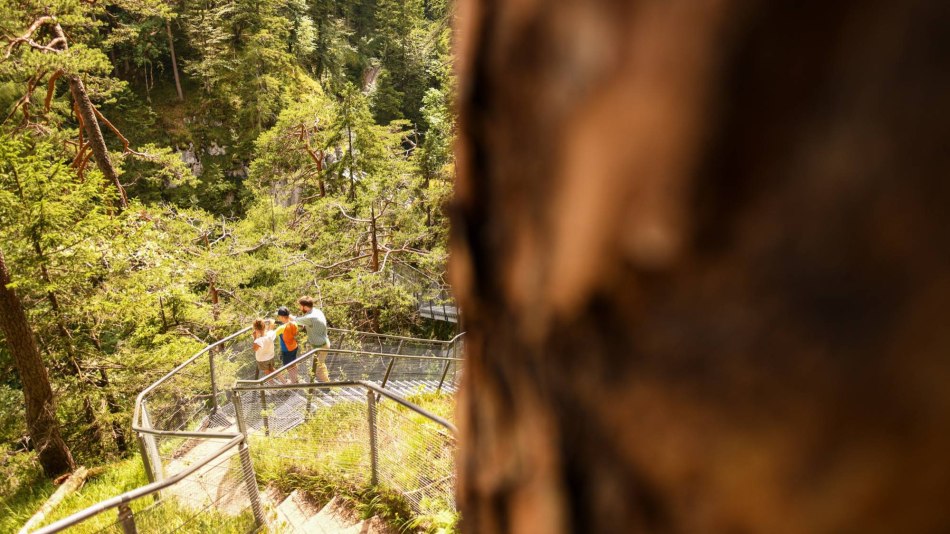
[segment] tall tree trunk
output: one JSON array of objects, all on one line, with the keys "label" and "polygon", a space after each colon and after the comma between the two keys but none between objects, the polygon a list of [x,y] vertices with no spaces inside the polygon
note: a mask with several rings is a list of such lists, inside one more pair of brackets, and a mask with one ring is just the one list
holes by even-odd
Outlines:
[{"label": "tall tree trunk", "polygon": [[[56,328],[66,352],[68,363],[67,368],[69,373],[77,378],[77,382],[83,389],[83,412],[90,429],[91,442],[101,442],[101,427],[98,422],[91,397],[85,390],[83,386],[85,381],[71,334],[65,323],[56,293],[51,289],[47,289],[47,297],[55,319]],[[49,273],[48,262],[35,226],[30,232],[29,236],[40,267],[40,277],[47,287],[52,287],[52,281]],[[16,166],[10,165],[19,196],[21,201],[26,202],[26,198]]]},{"label": "tall tree trunk", "polygon": [[82,80],[76,75],[70,75],[68,79],[71,92],[82,119],[87,139],[98,167],[108,181],[114,184],[119,194],[120,205],[122,209],[128,208],[128,201],[125,190],[120,181],[117,172],[112,164],[111,159],[92,104],[89,98]]},{"label": "tall tree trunk", "polygon": [[[428,228],[432,226],[432,208],[430,205],[426,205],[425,209],[426,217],[425,226]],[[429,191],[431,178],[426,174],[424,181],[423,190],[420,194],[420,196],[424,196]]]},{"label": "tall tree trunk", "polygon": [[950,307],[950,154],[945,145],[950,135],[950,32],[950,9],[941,1],[619,2],[462,0],[461,6],[458,177],[452,227],[452,273],[467,325],[465,384],[461,399],[459,497],[465,532],[942,532],[950,523],[950,388],[950,333],[944,316]]},{"label": "tall tree trunk", "polygon": [[179,101],[183,101],[184,99],[183,93],[181,85],[177,63],[177,58],[174,43],[173,36],[170,25],[170,21],[166,18],[165,25],[169,48],[171,57],[172,67],[177,95]]},{"label": "tall tree trunk", "polygon": [[353,141],[352,130],[349,123],[348,112],[344,119],[348,122],[347,126],[348,147],[349,159],[349,178],[350,184],[348,197],[351,201],[355,199],[355,181],[353,165],[355,158],[355,154],[353,151]]},{"label": "tall tree trunk", "polygon": [[58,421],[55,412],[55,405],[47,371],[41,358],[31,329],[21,301],[13,288],[9,286],[11,279],[4,258],[2,250],[0,250],[0,325],[9,350],[13,356],[23,387],[28,431],[46,476],[52,478],[72,470],[75,466],[72,456],[60,433]]},{"label": "tall tree trunk", "polygon": [[[114,394],[110,389],[111,383],[107,371],[104,367],[99,367],[99,373],[100,377],[97,385],[104,392],[104,396],[109,413],[113,416],[113,420],[111,424],[113,435],[118,451],[122,453],[127,452],[128,446],[124,429],[118,418],[123,411]],[[91,338],[97,350],[101,353],[104,351],[98,335],[92,335]]]},{"label": "tall tree trunk", "polygon": [[212,307],[212,315],[213,321],[217,322],[220,316],[220,308],[219,291],[216,285],[216,273],[209,273],[209,294]]},{"label": "tall tree trunk", "polygon": [[373,272],[378,272],[380,268],[379,251],[377,232],[377,217],[375,213],[375,206],[371,204],[370,228],[371,246],[372,250],[371,259],[371,265]]},{"label": "tall tree trunk", "polygon": [[[68,362],[67,368],[69,373],[76,378],[82,398],[83,406],[83,413],[89,428],[90,443],[100,443],[102,439],[102,432],[92,400],[92,396],[87,388],[87,381],[80,366],[79,359],[72,336],[67,327],[55,292],[47,290],[47,298],[55,319],[56,328],[65,349]],[[35,234],[31,236],[35,252],[40,262],[40,272],[42,280],[48,287],[52,283],[47,266],[44,252],[37,236]]]},{"label": "tall tree trunk", "polygon": [[114,419],[111,424],[112,432],[116,447],[119,452],[123,453],[127,451],[128,447],[124,429],[121,423],[119,422],[118,417],[122,413],[122,409],[115,396],[110,390],[110,382],[108,374],[105,368],[100,367],[99,372],[100,377],[97,384],[104,393],[107,408]]},{"label": "tall tree trunk", "polygon": [[[71,93],[82,120],[82,126],[85,130],[87,141],[92,151],[96,164],[107,180],[114,184],[119,194],[121,208],[125,209],[129,206],[124,188],[119,180],[117,172],[112,164],[97,118],[95,110],[80,76],[74,74],[67,77]],[[58,46],[63,51],[68,49],[68,40],[60,24],[56,23],[53,27],[54,33],[61,42]]]}]

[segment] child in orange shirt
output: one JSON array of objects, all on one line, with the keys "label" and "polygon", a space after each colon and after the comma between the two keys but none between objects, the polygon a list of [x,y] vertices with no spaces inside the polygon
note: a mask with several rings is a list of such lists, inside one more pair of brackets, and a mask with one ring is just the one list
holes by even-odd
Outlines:
[{"label": "child in orange shirt", "polygon": [[[280,345],[281,350],[282,364],[286,366],[297,359],[299,347],[296,340],[296,336],[299,330],[295,322],[291,320],[289,309],[282,306],[277,310],[277,316],[282,325],[277,328],[276,332]],[[291,383],[298,383],[298,375],[297,366],[295,365],[288,369],[289,378]]]}]

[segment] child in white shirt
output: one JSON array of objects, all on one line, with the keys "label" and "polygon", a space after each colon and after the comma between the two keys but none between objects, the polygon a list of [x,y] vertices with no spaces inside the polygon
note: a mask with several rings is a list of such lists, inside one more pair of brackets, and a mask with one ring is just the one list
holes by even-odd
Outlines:
[{"label": "child in white shirt", "polygon": [[273,321],[270,321],[270,329],[264,320],[258,319],[253,322],[253,345],[255,353],[255,358],[260,372],[265,376],[270,374],[275,371],[274,363],[275,353],[275,343],[276,333],[273,327]]}]

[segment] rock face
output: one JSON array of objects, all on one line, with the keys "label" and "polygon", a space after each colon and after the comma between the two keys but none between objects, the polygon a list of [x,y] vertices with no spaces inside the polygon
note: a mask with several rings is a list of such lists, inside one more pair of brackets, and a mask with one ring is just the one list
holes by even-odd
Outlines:
[{"label": "rock face", "polygon": [[249,168],[246,162],[240,162],[240,166],[227,170],[225,174],[229,177],[237,179],[246,179],[249,174]]},{"label": "rock face", "polygon": [[206,150],[207,154],[213,156],[219,156],[227,154],[226,148],[217,145],[216,141],[213,141],[209,147]]},{"label": "rock face", "polygon": [[[203,153],[209,156],[216,157],[224,156],[228,154],[227,147],[218,145],[216,141],[212,141],[210,145],[204,149],[196,148],[193,143],[189,143],[187,148],[178,150],[179,157],[192,171],[196,176],[200,176],[204,170],[203,164],[199,155]],[[230,177],[243,179],[247,177],[249,169],[246,162],[241,162],[238,167],[225,171],[225,174]]]},{"label": "rock face", "polygon": [[950,302],[950,100],[950,11],[946,0],[614,2],[543,0],[461,0],[459,6],[460,42],[458,174],[452,231],[453,288],[466,314],[465,386],[460,403],[460,504],[466,532],[728,532],[827,533],[946,532],[950,521],[950,330],[945,325]]},{"label": "rock face", "polygon": [[192,171],[195,176],[200,176],[203,172],[203,166],[198,156],[193,143],[189,143],[188,147],[183,150],[179,150],[179,155],[181,159]]}]

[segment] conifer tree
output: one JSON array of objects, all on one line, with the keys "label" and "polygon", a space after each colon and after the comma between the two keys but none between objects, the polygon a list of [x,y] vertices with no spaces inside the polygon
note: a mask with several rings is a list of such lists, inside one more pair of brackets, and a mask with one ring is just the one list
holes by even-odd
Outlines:
[{"label": "conifer tree", "polygon": [[21,300],[18,296],[3,255],[0,249],[0,330],[15,361],[22,385],[25,399],[27,424],[32,444],[47,477],[52,478],[72,470],[75,466],[71,453],[60,433],[52,391],[47,371],[39,352]]}]

